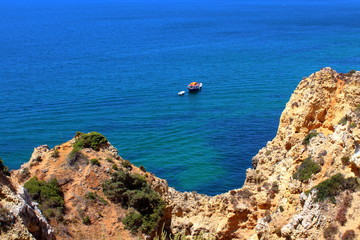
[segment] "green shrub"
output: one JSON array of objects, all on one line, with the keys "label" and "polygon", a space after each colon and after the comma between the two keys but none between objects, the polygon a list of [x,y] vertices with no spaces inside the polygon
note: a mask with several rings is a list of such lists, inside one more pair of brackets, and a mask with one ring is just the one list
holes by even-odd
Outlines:
[{"label": "green shrub", "polygon": [[305,145],[308,145],[310,143],[310,139],[318,135],[318,134],[320,134],[315,131],[312,131],[308,133],[308,134],[304,139],[302,143]]},{"label": "green shrub", "polygon": [[350,77],[351,76],[355,73],[356,73],[356,70],[350,70],[346,75]]},{"label": "green shrub", "polygon": [[122,164],[123,167],[131,170],[132,168],[132,166],[129,160],[124,160],[123,159]]},{"label": "green shrub", "polygon": [[[336,202],[335,197],[341,192],[345,190],[354,191],[358,189],[360,185],[357,178],[355,177],[350,177],[345,179],[343,175],[339,173],[320,183],[316,186],[311,189],[310,191],[314,189],[318,190],[317,191],[315,202],[321,201],[319,202],[323,201],[328,198],[334,203]],[[305,192],[309,194],[309,191]]]},{"label": "green shrub", "polygon": [[314,174],[320,172],[321,168],[321,166],[313,161],[311,158],[312,157],[309,157],[305,159],[298,168],[294,175],[293,176],[294,178],[299,180],[303,182],[309,180],[312,174]]},{"label": "green shrub", "polygon": [[73,147],[75,149],[80,150],[84,148],[91,148],[96,151],[99,151],[101,147],[103,145],[108,143],[107,139],[101,134],[96,132],[91,132],[87,134],[82,133],[78,133],[77,136],[75,143]]},{"label": "green shrub", "polygon": [[3,161],[0,157],[0,171],[5,175],[10,176],[10,173],[8,167],[4,165]]},{"label": "green shrub", "polygon": [[134,210],[130,211],[128,213],[122,221],[126,229],[130,230],[133,234],[134,234],[139,231],[139,230],[143,224],[143,216],[138,212]]},{"label": "green shrub", "polygon": [[119,169],[117,165],[117,164],[114,163],[112,166],[112,169],[118,171]]},{"label": "green shrub", "polygon": [[98,159],[92,159],[90,160],[91,164],[92,165],[101,166],[101,165]]},{"label": "green shrub", "polygon": [[354,110],[355,113],[360,113],[360,104],[358,104]]},{"label": "green shrub", "polygon": [[105,205],[109,204],[108,203],[106,200],[101,197],[96,193],[92,192],[87,192],[84,197],[88,200],[94,202],[98,201],[104,204]]},{"label": "green shrub", "polygon": [[32,200],[38,202],[40,210],[42,211],[44,215],[48,220],[51,218],[61,219],[65,208],[64,203],[63,193],[60,188],[56,179],[54,178],[47,182],[43,181],[39,181],[35,176],[28,181],[23,185],[27,190],[31,196]]},{"label": "green shrub", "polygon": [[346,116],[344,117],[337,123],[343,126],[346,125],[346,124],[348,120]]},{"label": "green shrub", "polygon": [[85,216],[82,220],[83,224],[88,225],[92,224],[91,223],[90,217],[89,216]]},{"label": "green shrub", "polygon": [[58,158],[60,155],[57,147],[55,147],[51,155],[52,158]]},{"label": "green shrub", "polygon": [[106,158],[106,161],[112,163],[114,163],[114,160],[110,158]]},{"label": "green shrub", "polygon": [[121,204],[121,206],[127,209],[131,209],[123,220],[123,222],[126,228],[133,232],[141,231],[148,234],[157,229],[160,220],[164,213],[164,203],[160,196],[154,191],[146,181],[144,177],[138,174],[132,174],[122,171],[113,172],[110,180],[104,182],[103,187],[104,194],[113,202]]}]

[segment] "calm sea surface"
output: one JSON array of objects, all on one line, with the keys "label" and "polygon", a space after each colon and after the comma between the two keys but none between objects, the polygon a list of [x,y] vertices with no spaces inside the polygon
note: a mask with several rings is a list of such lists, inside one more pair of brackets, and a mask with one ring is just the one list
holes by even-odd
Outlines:
[{"label": "calm sea surface", "polygon": [[[95,131],[104,134],[119,151],[121,156],[165,179],[178,190],[193,191],[214,195],[242,186],[246,168],[251,167],[251,158],[275,136],[280,115],[291,94],[302,77],[328,66],[342,72],[360,68],[360,3],[353,1],[314,3],[282,1],[269,1],[258,3],[239,1],[159,1],[98,1],[72,1],[51,4],[39,1],[0,3],[0,156],[10,168],[17,168],[29,159],[34,147],[45,143],[52,147],[72,138],[76,131],[88,132]],[[203,82],[203,90],[196,94],[177,95],[191,81]]]}]

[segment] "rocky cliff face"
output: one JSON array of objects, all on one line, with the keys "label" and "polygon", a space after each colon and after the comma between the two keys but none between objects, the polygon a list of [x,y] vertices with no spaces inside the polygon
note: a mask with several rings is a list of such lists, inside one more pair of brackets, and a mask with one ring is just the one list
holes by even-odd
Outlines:
[{"label": "rocky cliff face", "polygon": [[[244,187],[216,196],[211,197],[195,193],[179,192],[167,185],[166,181],[127,163],[118,154],[115,148],[108,144],[97,151],[89,148],[83,149],[79,158],[74,162],[70,162],[68,157],[74,146],[74,139],[51,150],[46,145],[36,148],[31,160],[13,174],[21,184],[33,176],[46,180],[56,176],[64,193],[66,211],[62,223],[52,219],[50,223],[55,228],[58,239],[136,239],[122,226],[121,219],[125,216],[126,210],[108,201],[102,190],[102,183],[110,177],[112,172],[119,168],[142,175],[164,199],[166,203],[165,214],[163,221],[165,228],[174,233],[184,233],[190,237],[202,234],[211,239],[341,239],[353,235],[360,237],[360,200],[359,181],[360,155],[359,151],[360,131],[360,72],[349,74],[341,74],[329,68],[325,68],[302,80],[291,97],[281,117],[277,134],[253,159],[253,169],[247,169]],[[97,194],[97,200],[89,200],[86,196],[89,191]],[[89,164],[89,159],[98,159],[99,164]],[[84,225],[84,217],[89,217],[90,225]]]},{"label": "rocky cliff face", "polygon": [[0,239],[7,239],[11,240],[14,239],[19,240],[42,239],[55,239],[55,235],[52,229],[40,212],[36,205],[32,203],[29,196],[23,187],[22,187],[11,179],[0,172]]}]

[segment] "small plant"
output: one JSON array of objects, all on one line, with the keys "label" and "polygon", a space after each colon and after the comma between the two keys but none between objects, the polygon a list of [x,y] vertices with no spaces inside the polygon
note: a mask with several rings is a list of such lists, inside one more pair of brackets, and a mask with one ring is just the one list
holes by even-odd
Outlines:
[{"label": "small plant", "polygon": [[57,147],[55,147],[51,155],[52,158],[58,158],[60,155]]},{"label": "small plant", "polygon": [[0,170],[4,175],[9,176],[10,176],[10,173],[8,167],[4,165],[3,161],[0,157]]},{"label": "small plant", "polygon": [[99,151],[101,146],[108,143],[107,139],[101,134],[96,132],[91,132],[87,134],[81,133],[77,133],[76,139],[75,143],[73,147],[75,149],[80,150],[84,148],[91,148],[96,151]]},{"label": "small plant", "polygon": [[339,222],[341,226],[344,226],[347,221],[346,215],[347,213],[347,208],[343,206],[339,209],[339,210],[337,214],[335,219]]},{"label": "small plant", "polygon": [[308,133],[308,134],[304,139],[302,143],[305,145],[308,145],[310,143],[310,139],[318,135],[318,134],[320,134],[315,131],[312,131]]},{"label": "small plant", "polygon": [[347,156],[345,156],[341,158],[341,161],[344,166],[348,165],[349,163],[350,158]]},{"label": "small plant", "polygon": [[101,166],[101,165],[98,159],[92,159],[90,160],[91,164],[92,165]]},{"label": "small plant", "polygon": [[356,235],[354,230],[346,230],[342,236],[341,235],[341,240],[352,240],[356,239]]},{"label": "small plant", "polygon": [[354,110],[355,113],[360,113],[360,104],[358,104]]},{"label": "small plant", "polygon": [[112,166],[112,169],[118,171],[119,169],[117,165],[117,164],[114,163]]},{"label": "small plant", "polygon": [[275,180],[272,184],[271,189],[273,192],[278,193],[279,191],[279,186],[277,182]]},{"label": "small plant", "polygon": [[132,166],[129,160],[124,160],[123,159],[122,164],[123,167],[131,170],[132,168]]},{"label": "small plant", "polygon": [[313,161],[311,158],[312,157],[309,157],[305,159],[298,168],[294,175],[293,176],[294,178],[299,180],[303,182],[309,180],[313,173],[314,174],[320,172],[321,168],[321,166]]},{"label": "small plant", "polygon": [[146,172],[146,171],[145,167],[141,165],[140,167],[139,167],[141,171]]},{"label": "small plant", "polygon": [[144,177],[138,174],[130,174],[129,172],[117,171],[112,174],[111,179],[103,183],[103,192],[112,202],[121,204],[121,206],[129,210],[127,215],[123,220],[125,227],[131,231],[136,232],[140,231],[144,233],[150,234],[158,228],[159,222],[164,213],[164,203],[160,196],[154,191],[146,181]]},{"label": "small plant", "polygon": [[54,218],[61,221],[63,213],[65,209],[64,202],[63,193],[60,188],[56,179],[54,178],[47,182],[43,181],[39,181],[35,176],[28,181],[23,185],[29,193],[32,200],[38,202],[40,210],[42,211],[44,215],[47,219]]},{"label": "small plant", "polygon": [[357,126],[358,125],[354,122],[352,122],[349,124],[349,128],[356,128]]},{"label": "small plant", "polygon": [[114,163],[114,160],[110,158],[106,158],[106,161],[112,163]]},{"label": "small plant", "polygon": [[325,228],[324,227],[323,234],[323,235],[326,240],[330,240],[333,239],[334,235],[336,235],[338,232],[338,227],[336,225],[332,224],[331,225]]},{"label": "small plant", "polygon": [[335,196],[336,196],[342,191],[347,190],[352,191],[356,191],[359,187],[359,182],[358,182],[356,177],[350,177],[345,179],[341,173],[339,173],[320,183],[319,184],[308,191],[305,193],[309,193],[311,190],[316,189],[317,191],[315,202],[321,202],[328,198],[334,203],[336,202],[335,200]]},{"label": "small plant", "polygon": [[0,206],[0,232],[3,231],[7,231],[10,225],[11,226],[15,221],[15,217],[11,214],[9,210],[1,205]]},{"label": "small plant", "polygon": [[83,218],[82,219],[83,224],[88,225],[92,224],[91,223],[90,217],[88,216],[86,216]]},{"label": "small plant", "polygon": [[87,192],[84,197],[86,199],[90,201],[94,202],[98,201],[105,205],[109,204],[108,203],[104,198],[100,197],[97,193],[91,192]]},{"label": "small plant", "polygon": [[351,70],[346,74],[349,78],[350,77],[355,73],[356,73],[356,70]]},{"label": "small plant", "polygon": [[339,124],[343,126],[347,124],[348,120],[348,119],[346,116],[342,118],[338,123]]}]

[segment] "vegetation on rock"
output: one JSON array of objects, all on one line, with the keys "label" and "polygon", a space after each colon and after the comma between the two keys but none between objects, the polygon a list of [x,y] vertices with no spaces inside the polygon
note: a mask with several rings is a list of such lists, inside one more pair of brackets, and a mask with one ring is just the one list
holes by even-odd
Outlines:
[{"label": "vegetation on rock", "polygon": [[302,143],[305,145],[308,145],[310,143],[310,139],[318,135],[318,134],[320,134],[315,131],[312,131],[308,133],[308,134],[304,139]]},{"label": "vegetation on rock", "polygon": [[5,231],[14,223],[15,219],[15,217],[11,214],[9,210],[1,205],[0,206],[0,234],[1,232],[1,231]]},{"label": "vegetation on rock", "polygon": [[303,182],[309,180],[312,174],[314,174],[320,172],[321,168],[321,166],[313,161],[311,158],[312,157],[309,157],[305,159],[298,168],[296,172],[294,173],[293,177]]},{"label": "vegetation on rock", "polygon": [[104,194],[113,202],[121,204],[121,206],[129,210],[127,215],[123,220],[125,227],[134,233],[140,231],[144,233],[150,233],[157,229],[160,221],[164,213],[164,203],[160,196],[149,186],[144,177],[138,174],[132,174],[122,171],[113,172],[111,179],[104,182],[103,187]]},{"label": "vegetation on rock", "polygon": [[10,173],[8,167],[4,165],[3,161],[0,157],[0,171],[5,175],[10,176]]},{"label": "vegetation on rock", "polygon": [[[355,177],[344,178],[344,176],[340,173],[339,173],[322,182],[310,190],[311,191],[315,189],[317,190],[316,197],[315,201],[323,201],[328,198],[334,203],[336,202],[335,197],[344,190],[355,191],[359,188],[360,185],[357,178]],[[309,191],[305,192],[308,193]]]},{"label": "vegetation on rock", "polygon": [[59,221],[62,220],[62,216],[65,210],[63,192],[62,192],[56,179],[54,178],[47,182],[45,181],[39,181],[36,176],[27,181],[24,185],[31,197],[33,201],[35,201],[40,205],[38,205],[43,214],[48,220],[53,218]]}]

